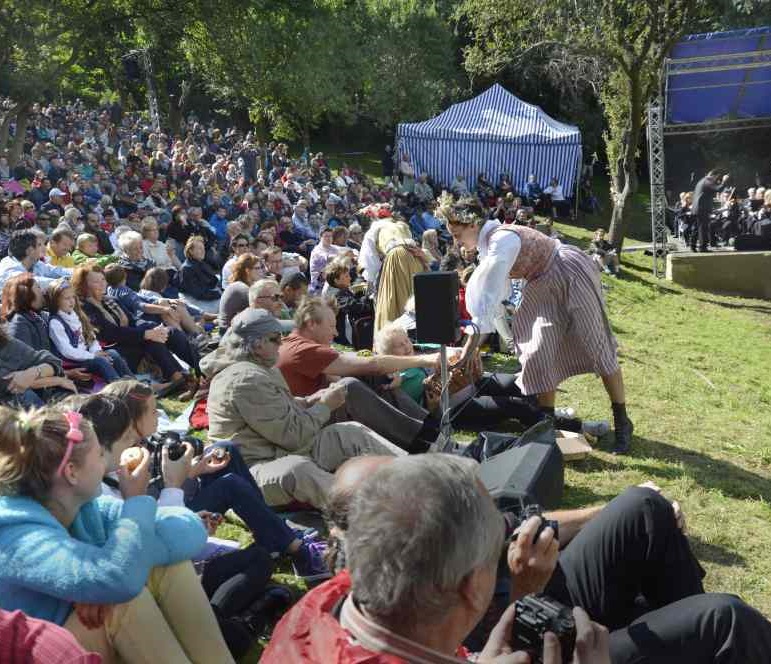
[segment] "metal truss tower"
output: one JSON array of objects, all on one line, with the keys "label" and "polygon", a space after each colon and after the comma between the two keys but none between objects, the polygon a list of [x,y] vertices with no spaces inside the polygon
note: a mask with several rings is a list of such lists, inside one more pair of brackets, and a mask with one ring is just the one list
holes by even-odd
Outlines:
[{"label": "metal truss tower", "polygon": [[663,98],[657,97],[652,100],[648,107],[648,137],[651,196],[651,217],[653,264],[654,277],[665,277],[667,245],[668,241],[668,230],[666,225],[667,203],[665,187],[664,118]]}]

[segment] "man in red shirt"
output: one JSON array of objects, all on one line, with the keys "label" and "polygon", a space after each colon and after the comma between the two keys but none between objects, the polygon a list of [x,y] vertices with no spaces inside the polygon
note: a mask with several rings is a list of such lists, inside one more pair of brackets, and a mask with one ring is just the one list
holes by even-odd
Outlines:
[{"label": "man in red shirt", "polygon": [[381,355],[362,357],[354,353],[339,352],[330,346],[337,333],[335,311],[320,298],[307,298],[298,308],[295,317],[296,329],[282,341],[277,364],[294,396],[301,397],[309,396],[334,381],[346,386],[347,394],[345,407],[334,414],[333,419],[339,421],[347,419],[361,423],[408,451],[421,451],[438,437],[438,421],[424,409],[400,391],[391,392],[392,401],[384,399],[357,377],[380,376],[415,367],[435,367],[438,362],[438,354],[406,356]]}]

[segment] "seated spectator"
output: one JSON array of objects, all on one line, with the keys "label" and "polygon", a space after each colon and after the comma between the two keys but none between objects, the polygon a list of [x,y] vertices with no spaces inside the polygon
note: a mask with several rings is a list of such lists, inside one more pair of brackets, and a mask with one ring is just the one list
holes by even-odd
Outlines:
[{"label": "seated spectator", "polygon": [[71,253],[75,245],[75,237],[68,228],[60,227],[53,231],[47,244],[45,260],[52,266],[66,268],[74,268],[76,263]]},{"label": "seated spectator", "polygon": [[528,205],[538,210],[543,210],[545,201],[544,198],[544,191],[542,187],[539,183],[535,175],[531,173],[528,177],[526,188],[526,201]]},{"label": "seated spectator", "polygon": [[464,174],[458,174],[453,181],[450,186],[450,190],[455,197],[462,198],[469,196],[469,190],[465,178]]},{"label": "seated spectator", "polygon": [[[342,377],[337,383],[346,388],[345,408],[335,415],[337,419],[348,419],[364,424],[408,451],[423,451],[438,436],[438,422],[410,398],[384,393],[382,397],[357,377],[375,377],[380,380],[384,375],[412,367],[432,367],[438,363],[438,354],[407,357],[387,356],[360,357],[354,353],[340,353],[332,348],[331,344],[337,333],[337,319],[334,310],[320,298],[308,298],[299,306],[295,315],[295,330],[286,338],[281,346],[277,365],[295,397],[308,397],[327,386],[330,381]],[[384,397],[398,399],[395,405]]]},{"label": "seated spectator", "polygon": [[309,290],[311,294],[320,294],[324,284],[324,269],[328,263],[341,253],[340,248],[332,244],[333,234],[332,228],[324,227],[319,232],[320,239],[319,244],[314,247],[310,255],[309,264],[310,275]]},{"label": "seated spectator", "polygon": [[143,257],[153,262],[156,267],[166,270],[172,275],[176,275],[176,273],[181,267],[181,262],[172,247],[159,239],[159,229],[157,220],[152,217],[146,217],[142,220],[141,229],[141,233],[143,240]]},{"label": "seated spectator", "polygon": [[414,192],[415,198],[420,204],[426,204],[434,198],[433,190],[428,183],[428,174],[424,172],[420,174],[418,181],[415,184]]},{"label": "seated spectator", "polygon": [[119,257],[111,253],[106,255],[99,254],[98,249],[98,242],[97,237],[89,233],[81,233],[77,239],[75,251],[73,253],[73,261],[76,266],[85,264],[87,262],[91,262],[103,268],[118,261]]},{"label": "seated spectator", "polygon": [[20,230],[12,233],[8,247],[8,255],[0,261],[0,288],[13,276],[18,274],[31,273],[40,287],[44,288],[54,280],[59,278],[71,276],[73,270],[52,266],[43,261],[46,249],[46,239],[44,234],[38,231],[30,230]]},{"label": "seated spectator", "polygon": [[556,178],[552,178],[548,186],[542,192],[550,198],[552,207],[552,218],[572,216],[570,202],[564,196],[562,187]]},{"label": "seated spectator", "polygon": [[232,266],[229,284],[225,289],[219,302],[219,313],[218,324],[220,329],[223,333],[228,328],[233,317],[250,306],[249,299],[250,287],[264,276],[263,264],[259,258],[249,253],[240,254]]},{"label": "seated spectator", "polygon": [[214,269],[204,261],[206,254],[205,242],[201,236],[192,236],[185,245],[184,254],[186,259],[182,265],[179,275],[179,284],[180,296],[186,303],[190,303],[207,313],[217,314],[222,293],[219,283],[219,279]]},{"label": "seated spectator", "polygon": [[422,237],[422,248],[425,254],[426,253],[431,270],[438,270],[442,257],[441,251],[440,251],[437,231],[433,229],[425,230]]},{"label": "seated spectator", "polygon": [[46,292],[46,297],[50,316],[48,331],[53,346],[57,354],[71,366],[77,366],[102,378],[105,382],[110,383],[124,376],[133,376],[126,362],[117,350],[113,348],[103,350],[88,319],[82,310],[70,282],[66,280],[59,280],[50,285]]},{"label": "seated spectator", "polygon": [[181,367],[172,354],[176,353],[182,359],[192,366],[195,362],[192,350],[184,335],[179,336],[164,325],[149,326],[136,326],[136,321],[126,313],[116,301],[106,296],[107,282],[100,267],[88,265],[76,268],[71,281],[84,312],[88,317],[100,343],[105,346],[119,345],[121,354],[135,374],[142,359],[148,357],[157,365],[166,384],[158,384],[156,389],[165,391],[182,387],[186,381]]},{"label": "seated spectator", "polygon": [[11,612],[0,609],[0,659],[10,664],[24,662],[28,664],[101,664],[102,659],[97,653],[86,653],[72,634],[65,629],[50,622],[31,618],[19,610]]},{"label": "seated spectator", "polygon": [[600,270],[612,276],[617,276],[620,268],[620,262],[616,251],[612,244],[605,240],[605,233],[604,229],[596,229],[594,237],[589,252]]},{"label": "seated spectator", "polygon": [[227,227],[228,223],[227,214],[227,208],[223,205],[218,205],[208,221],[209,225],[216,237],[218,244],[222,246],[226,246],[228,238]]},{"label": "seated spectator", "polygon": [[244,233],[239,233],[230,239],[230,250],[231,254],[225,263],[222,269],[222,284],[227,284],[231,283],[231,276],[234,264],[239,257],[250,252],[250,237]]},{"label": "seated spectator", "polygon": [[168,298],[164,295],[168,290],[169,280],[168,273],[160,268],[150,268],[140,284],[140,289],[137,294],[144,302],[156,304],[172,309],[172,315],[163,314],[162,318],[169,325],[173,327],[179,327],[190,335],[205,335],[205,330],[198,322],[214,320],[216,318],[211,314],[204,314],[200,309],[175,298]]},{"label": "seated spectator", "polygon": [[198,516],[183,508],[157,508],[153,500],[145,495],[148,481],[147,462],[121,479],[127,499],[125,503],[99,494],[105,464],[102,450],[90,424],[76,411],[47,408],[30,412],[2,411],[0,434],[0,515],[0,602],[5,610],[21,609],[33,617],[53,622],[68,629],[85,649],[99,653],[109,661],[187,661],[191,660],[233,662],[189,559],[205,544],[205,531]]},{"label": "seated spectator", "polygon": [[11,405],[17,408],[36,407],[61,399],[69,393],[76,393],[77,389],[72,381],[64,375],[60,360],[49,351],[34,349],[26,344],[8,335],[4,328],[0,326],[0,403]]},{"label": "seated spectator", "polygon": [[[101,227],[99,216],[96,212],[91,212],[86,215],[84,223],[84,232],[89,233],[97,238],[98,252],[104,255],[108,255],[113,253],[114,249],[110,240],[109,234]],[[105,211],[106,214],[110,211]]]},{"label": "seated spectator", "polygon": [[[293,657],[295,647],[302,650],[304,661],[320,662],[330,655],[328,646],[322,653],[313,635],[323,632],[325,646],[334,641],[344,649],[331,655],[334,660],[350,653],[360,657],[373,653],[397,655],[395,662],[403,662],[404,653],[423,652],[428,645],[449,655],[465,635],[448,641],[437,624],[423,630],[419,627],[431,610],[415,600],[422,596],[442,607],[441,624],[451,611],[462,584],[475,582],[474,572],[460,570],[449,587],[430,580],[449,555],[465,551],[457,543],[490,541],[487,536],[470,534],[486,521],[494,534],[489,495],[480,486],[474,467],[452,456],[353,460],[341,467],[330,493],[329,512],[334,521],[332,535],[343,542],[346,570],[310,593],[280,622],[262,659],[268,664]],[[604,507],[546,513],[543,518],[559,521],[560,543],[548,527],[533,543],[541,518],[531,517],[507,546],[507,564],[511,578],[510,602],[530,592],[542,592],[569,606],[581,606],[586,612],[573,610],[580,635],[587,618],[607,624],[613,633],[597,641],[605,650],[587,654],[587,662],[659,662],[662,656],[677,662],[761,661],[771,642],[771,625],[756,611],[731,595],[704,594],[701,582],[703,574],[682,532],[685,521],[677,503],[670,504],[652,484],[631,488]],[[420,617],[406,616],[403,603],[392,621],[383,616],[379,596],[394,598],[390,577],[398,586],[397,596],[408,597],[411,608],[421,607]],[[392,575],[383,560],[420,560],[420,570],[410,566],[409,576]],[[403,517],[419,513],[405,509],[421,486],[420,505],[430,505],[430,513],[420,512],[420,525]],[[488,640],[486,661],[519,661],[493,659],[496,631],[514,618],[511,605]],[[491,576],[483,582],[491,587],[495,580],[496,548],[490,543]],[[507,534],[518,524],[508,513],[504,517]],[[347,602],[354,603],[366,621],[347,611]],[[446,515],[461,503],[466,508],[449,520]],[[423,556],[423,542],[441,556]],[[436,589],[447,587],[450,596],[442,601]],[[378,547],[372,547],[371,530],[377,528]],[[376,642],[365,636],[379,624]],[[487,596],[476,611],[486,612]],[[392,532],[399,532],[396,542],[389,538]],[[330,630],[341,638],[329,639]],[[343,603],[342,611],[329,612]],[[490,515],[485,521],[479,509]],[[467,630],[478,621],[469,620]],[[450,546],[436,546],[446,540]]]},{"label": "seated spectator", "polygon": [[144,255],[144,248],[142,235],[136,231],[131,230],[120,235],[118,242],[121,254],[118,263],[126,272],[127,282],[127,287],[135,291],[139,291],[141,281],[147,271],[155,266],[154,262]]},{"label": "seated spectator", "polygon": [[372,453],[390,455],[404,454],[397,447],[360,424],[351,422],[325,426],[332,412],[345,403],[346,391],[341,385],[321,390],[306,399],[298,399],[292,396],[285,381],[275,365],[281,343],[280,323],[264,310],[247,309],[235,318],[217,350],[204,358],[202,368],[211,381],[208,403],[209,435],[214,440],[229,440],[238,445],[268,505],[285,505],[295,500],[321,507],[331,484],[334,470],[346,459],[356,455]]},{"label": "seated spectator", "polygon": [[[314,538],[302,539],[268,507],[237,446],[225,443],[208,445],[201,457],[193,457],[188,451],[179,462],[183,469],[165,476],[164,487],[159,498],[159,504],[166,506],[186,506],[196,512],[225,514],[230,508],[242,519],[252,534],[256,543],[272,555],[288,555],[295,563],[295,571],[309,582],[330,577],[318,554],[322,547],[310,545]],[[124,380],[112,384],[105,388],[100,396],[111,397],[126,405],[135,437],[134,445],[156,433],[158,425],[157,401],[151,389],[146,385],[134,380]],[[107,473],[117,471],[122,450],[114,448],[108,456]],[[213,569],[207,569],[205,573],[212,577],[218,576]],[[205,575],[203,581],[206,588],[208,579]],[[227,569],[221,569],[219,575],[226,573]],[[95,422],[95,427],[99,434],[99,427]],[[183,496],[183,485],[187,490]],[[210,550],[217,546],[213,542]]]},{"label": "seated spectator", "polygon": [[[545,416],[534,401],[524,396],[516,383],[516,375],[502,372],[485,373],[480,366],[470,370],[471,385],[450,395],[450,418],[455,425],[466,429],[479,430],[485,427],[495,427],[503,421],[510,419],[527,428],[543,420]],[[410,318],[406,316],[381,329],[375,336],[374,351],[379,354],[402,356],[414,356],[414,348],[407,331],[402,324]],[[388,387],[389,391],[400,391],[408,395],[420,405],[430,410],[438,404],[431,404],[424,381],[431,372],[424,368],[411,368],[394,374]],[[574,417],[554,416],[555,429],[584,433],[596,437],[600,437],[610,432],[610,424],[606,421],[583,421]],[[454,361],[457,349],[450,349],[450,363]]]},{"label": "seated spectator", "polygon": [[[479,481],[475,463],[446,455],[366,463],[367,478],[355,478],[352,490],[336,482],[335,494],[347,499],[347,521],[344,536],[347,567],[327,583],[310,592],[280,621],[262,658],[265,664],[301,659],[309,664],[356,659],[398,664],[416,661],[447,662],[466,661],[470,655],[462,643],[486,612],[496,581],[496,571],[505,544],[501,515]],[[512,605],[492,632],[479,661],[494,663],[531,661],[527,653],[511,653],[511,632],[515,618]],[[591,622],[581,609],[576,609],[577,649],[591,663],[609,662],[607,630]],[[372,547],[371,530],[378,526],[369,521],[376,501],[380,501],[384,529],[397,540]],[[545,637],[543,661],[548,664],[570,660],[554,650],[556,637],[552,634]],[[543,548],[556,558],[556,541],[547,530]],[[406,506],[424,488],[420,511]],[[392,562],[410,560],[408,573]],[[530,533],[523,530],[518,541]]]},{"label": "seated spectator", "polygon": [[292,318],[301,301],[306,297],[308,290],[308,280],[300,271],[283,276],[280,281],[279,285],[281,293],[283,306],[281,319]]},{"label": "seated spectator", "polygon": [[349,238],[347,242],[347,246],[357,251],[361,251],[361,244],[364,234],[363,230],[360,224],[356,223],[352,223],[348,228],[349,234]]},{"label": "seated spectator", "polygon": [[256,309],[263,309],[267,311],[277,319],[282,329],[282,334],[286,334],[292,331],[294,324],[292,318],[286,314],[282,301],[282,296],[280,292],[280,287],[274,279],[268,278],[257,280],[250,288],[249,291],[249,307]]},{"label": "seated spectator", "polygon": [[327,267],[326,276],[326,283],[321,295],[327,300],[334,300],[337,310],[337,335],[334,340],[335,343],[350,346],[361,347],[358,343],[354,343],[354,333],[356,321],[364,317],[372,318],[374,311],[371,300],[363,293],[356,296],[351,289],[351,270],[348,261],[336,259]]}]

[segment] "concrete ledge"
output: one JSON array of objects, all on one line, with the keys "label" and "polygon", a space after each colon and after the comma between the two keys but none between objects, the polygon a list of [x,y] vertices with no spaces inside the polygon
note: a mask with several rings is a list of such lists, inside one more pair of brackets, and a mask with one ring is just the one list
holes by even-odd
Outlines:
[{"label": "concrete ledge", "polygon": [[751,298],[771,299],[771,251],[752,252],[714,251],[707,253],[668,253],[666,260],[666,279],[680,285],[718,293],[735,294]]}]

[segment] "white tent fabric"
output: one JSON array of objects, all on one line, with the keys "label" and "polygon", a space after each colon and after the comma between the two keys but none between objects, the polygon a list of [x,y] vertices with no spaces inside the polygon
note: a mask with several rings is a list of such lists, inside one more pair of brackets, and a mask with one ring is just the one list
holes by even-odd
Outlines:
[{"label": "white tent fabric", "polygon": [[523,101],[496,84],[473,99],[453,105],[438,116],[422,122],[399,124],[397,143],[400,153],[409,153],[416,174],[426,172],[437,182],[448,186],[458,174],[463,174],[471,187],[480,172],[485,172],[491,181],[496,182],[502,173],[509,173],[517,190],[523,191],[529,175],[534,174],[544,188],[554,176],[558,179],[566,196],[572,196],[581,155],[581,134],[577,127],[556,121],[538,107]]}]

